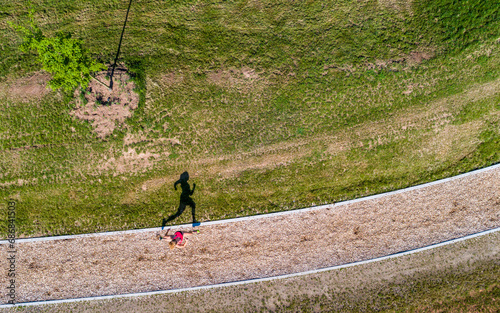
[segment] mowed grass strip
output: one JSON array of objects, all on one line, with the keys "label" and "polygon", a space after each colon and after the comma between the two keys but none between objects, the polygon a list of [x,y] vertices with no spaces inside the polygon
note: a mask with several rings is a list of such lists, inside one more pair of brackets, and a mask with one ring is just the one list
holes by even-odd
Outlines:
[{"label": "mowed grass strip", "polygon": [[[172,189],[181,172],[188,171],[197,188],[194,196],[200,221],[279,211],[339,201],[414,185],[493,164],[500,160],[499,105],[499,5],[468,1],[474,14],[464,16],[462,7],[450,1],[376,2],[323,1],[295,4],[284,1],[163,3],[155,0],[133,3],[122,49],[122,61],[133,71],[143,99],[135,114],[104,140],[98,139],[90,124],[68,115],[75,105],[54,91],[38,99],[13,96],[12,89],[38,69],[33,56],[18,53],[19,40],[5,21],[22,22],[28,13],[23,1],[13,1],[1,6],[0,33],[2,40],[0,75],[2,104],[0,108],[0,187],[2,219],[6,218],[7,198],[18,200],[16,222],[21,236],[55,235],[156,226],[178,207],[179,193]],[[70,31],[83,38],[94,55],[106,63],[113,59],[126,9],[126,1],[66,2],[32,1],[43,32]],[[188,211],[174,223],[190,222]],[[458,20],[449,16],[451,12],[461,16]]]}]

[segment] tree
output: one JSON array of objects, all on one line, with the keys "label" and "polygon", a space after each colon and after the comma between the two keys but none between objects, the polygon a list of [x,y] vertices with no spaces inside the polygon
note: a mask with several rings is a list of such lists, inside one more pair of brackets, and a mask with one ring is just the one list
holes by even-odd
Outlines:
[{"label": "tree", "polygon": [[9,25],[22,34],[23,42],[20,47],[21,51],[26,52],[35,51],[38,55],[37,61],[41,64],[43,69],[53,75],[52,79],[48,83],[52,90],[62,89],[66,92],[71,92],[80,86],[84,91],[92,78],[91,73],[106,69],[105,65],[94,60],[90,57],[88,52],[83,46],[83,40],[71,38],[71,34],[59,32],[53,37],[45,37],[34,21],[34,9],[29,11],[29,28],[9,22]]}]

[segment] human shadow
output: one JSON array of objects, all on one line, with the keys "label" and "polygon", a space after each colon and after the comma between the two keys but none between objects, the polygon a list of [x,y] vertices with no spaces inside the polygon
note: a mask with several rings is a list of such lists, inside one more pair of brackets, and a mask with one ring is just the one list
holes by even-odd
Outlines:
[{"label": "human shadow", "polygon": [[195,190],[196,185],[194,182],[192,191],[188,182],[189,178],[189,175],[187,171],[181,174],[179,180],[174,183],[174,189],[177,190],[177,185],[180,184],[182,191],[180,197],[180,202],[179,207],[176,213],[170,216],[166,219],[164,218],[162,222],[162,230],[166,224],[180,216],[183,213],[187,206],[191,206],[192,216],[192,220],[193,226],[197,226],[201,224],[196,220],[195,215],[196,204],[191,197]]}]

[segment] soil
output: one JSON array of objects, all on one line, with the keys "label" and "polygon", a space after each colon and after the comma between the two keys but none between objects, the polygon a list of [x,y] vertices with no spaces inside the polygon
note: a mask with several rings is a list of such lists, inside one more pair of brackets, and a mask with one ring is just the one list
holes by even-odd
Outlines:
[{"label": "soil", "polygon": [[[99,138],[104,138],[112,133],[117,126],[122,126],[127,118],[131,117],[134,110],[137,109],[139,101],[139,95],[134,91],[135,85],[128,74],[126,68],[116,68],[113,78],[113,89],[108,88],[109,83],[108,72],[103,71],[96,74],[96,78],[100,81],[106,84],[106,86],[94,79],[89,84],[84,97],[86,101],[76,100],[76,109],[70,113],[77,118],[84,120],[91,121],[93,127]],[[79,91],[75,91],[75,98],[79,97]]]},{"label": "soil", "polygon": [[222,70],[215,71],[207,73],[207,81],[210,83],[220,87],[227,88],[236,88],[238,91],[246,93],[249,92],[258,92],[262,90],[264,86],[266,86],[270,84],[269,80],[261,76],[253,69],[246,67],[241,68],[233,68]]},{"label": "soil", "polygon": [[[134,90],[137,86],[131,80],[126,68],[120,65],[115,71],[113,80],[114,82],[112,90],[100,83],[94,79],[91,80],[84,96],[85,102],[80,99],[79,90],[75,91],[75,99],[76,109],[69,113],[79,119],[90,121],[99,138],[104,138],[112,133],[114,129],[118,126],[124,125],[127,118],[131,117],[134,110],[138,108],[139,96]],[[48,73],[42,71],[34,73],[27,77],[14,79],[10,77],[0,84],[0,97],[5,97],[13,101],[27,102],[40,100],[51,91],[47,83],[51,77]],[[109,84],[108,72],[104,71],[96,74],[95,77],[108,86]]]},{"label": "soil", "polygon": [[0,84],[0,96],[4,95],[9,99],[15,101],[19,101],[26,102],[35,100],[37,101],[41,99],[50,92],[50,88],[48,87],[47,83],[50,79],[50,75],[45,72],[36,72],[27,77],[15,79],[11,78]]},{"label": "soil", "polygon": [[[500,167],[488,171],[406,192],[304,212],[289,212],[284,215],[246,220],[222,224],[199,226],[200,233],[193,235],[184,249],[170,250],[166,241],[156,239],[156,231],[96,236],[90,235],[71,239],[17,243],[16,278],[17,301],[21,302],[82,297],[173,289],[272,276],[305,271],[368,259],[425,246],[500,226]],[[7,268],[7,257],[1,257],[0,267]],[[0,277],[0,284],[7,285],[7,275]]]}]

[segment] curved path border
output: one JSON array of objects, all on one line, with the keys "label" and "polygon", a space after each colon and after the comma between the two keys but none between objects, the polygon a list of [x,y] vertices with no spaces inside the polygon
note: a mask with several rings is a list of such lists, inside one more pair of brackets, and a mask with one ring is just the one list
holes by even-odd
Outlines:
[{"label": "curved path border", "polygon": [[[439,247],[480,236],[500,231],[500,228],[495,228],[459,238],[449,240],[439,243],[371,259],[328,267],[264,278],[257,278],[210,285],[202,285],[178,289],[161,290],[157,291],[110,295],[68,299],[27,302],[15,304],[18,306],[30,306],[44,304],[53,304],[93,300],[99,300],[117,298],[125,298],[173,293],[239,285],[245,284],[262,282],[301,276],[339,269],[395,258]],[[406,192],[463,178],[467,176],[484,172],[500,168],[500,163],[492,166],[456,176],[412,187],[367,197],[358,199],[341,202],[335,204],[319,206],[296,210],[231,219],[215,221],[203,223],[204,226],[219,224],[224,224],[234,222],[286,215],[298,212],[309,212],[369,200]],[[64,236],[60,236],[17,239],[22,242],[46,241],[97,236],[116,235],[145,232],[158,230],[158,226],[157,228],[139,229],[122,231]],[[15,305],[0,305],[0,308],[8,308]],[[177,225],[175,227],[191,226],[191,224]],[[7,243],[4,239],[0,244]]]},{"label": "curved path border", "polygon": [[[264,214],[227,219],[197,223],[194,226],[203,226],[223,224],[256,219],[279,216],[302,212],[309,212],[328,208],[332,208],[343,205],[351,204],[363,201],[375,199],[419,189],[463,178],[472,175],[477,174],[498,168],[500,168],[500,163],[494,165],[455,176],[423,184],[402,189],[370,196],[346,201],[300,209]],[[71,235],[28,238],[16,238],[16,242],[32,242],[69,239],[87,237],[129,234],[156,231],[160,228],[158,227],[153,228],[131,229],[131,230],[94,233]],[[180,225],[173,225],[168,227],[177,228],[193,226],[192,224],[182,224]],[[0,240],[0,245],[9,243],[7,240]]]},{"label": "curved path border", "polygon": [[459,242],[486,235],[500,231],[500,227],[493,229],[487,230],[463,237],[411,250],[371,259],[340,265],[302,272],[276,276],[263,278],[245,280],[211,285],[206,285],[186,288],[137,293],[102,296],[80,298],[57,300],[40,301],[20,303],[14,305],[8,304],[0,305],[0,308],[8,308],[24,306],[34,306],[48,304],[57,304],[97,300],[106,300],[120,298],[126,298],[155,295],[175,293],[226,287],[277,280],[319,273],[328,271],[337,270],[390,259],[421,252]]}]

